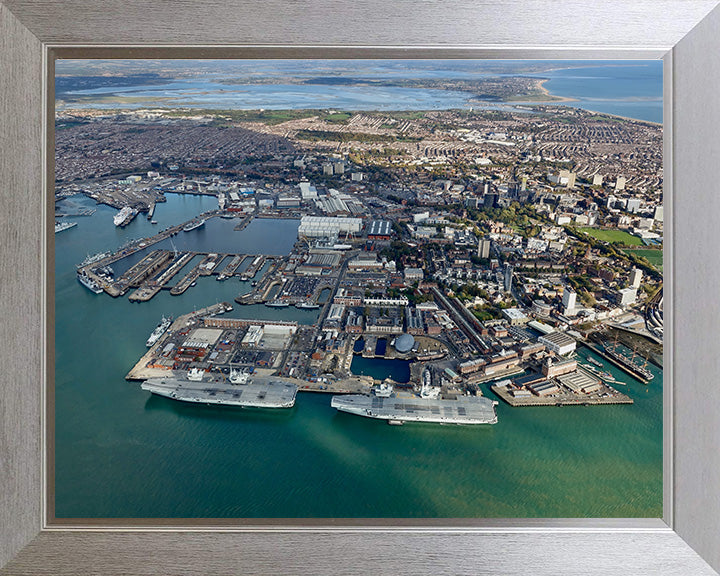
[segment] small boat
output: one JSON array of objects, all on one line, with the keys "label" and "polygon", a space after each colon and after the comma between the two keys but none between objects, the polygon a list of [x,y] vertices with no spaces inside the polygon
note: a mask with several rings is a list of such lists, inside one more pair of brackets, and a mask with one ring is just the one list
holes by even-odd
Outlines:
[{"label": "small boat", "polygon": [[158,224],[158,221],[154,220],[151,220],[151,224],[156,225]]},{"label": "small boat", "polygon": [[586,358],[588,362],[599,368],[601,368],[603,367],[602,363],[597,360],[596,359],[589,356]]}]

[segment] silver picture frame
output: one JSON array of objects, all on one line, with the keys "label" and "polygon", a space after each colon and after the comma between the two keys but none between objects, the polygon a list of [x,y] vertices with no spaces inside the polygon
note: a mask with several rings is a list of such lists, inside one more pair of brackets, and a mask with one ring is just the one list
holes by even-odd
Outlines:
[{"label": "silver picture frame", "polygon": [[[82,0],[51,2],[0,0],[0,188],[2,241],[0,251],[0,337],[6,350],[0,411],[0,574],[418,574],[623,574],[713,575],[720,567],[720,388],[716,386],[720,340],[714,337],[720,271],[715,267],[714,234],[720,199],[715,190],[715,166],[720,145],[720,110],[716,103],[720,87],[720,11],[717,0],[645,0],[626,2],[487,0],[369,2],[208,0],[193,2]],[[52,220],[53,126],[52,70],[55,57],[212,57],[222,53],[235,57],[620,58],[664,58],[665,79],[665,210],[667,214],[664,271],[668,308],[666,312],[664,450],[664,518],[658,519],[391,521],[367,523],[338,520],[300,523],[198,525],[121,522],[63,526],[50,520],[52,456],[46,448],[53,421],[46,384],[53,356],[51,237],[47,233]]]}]

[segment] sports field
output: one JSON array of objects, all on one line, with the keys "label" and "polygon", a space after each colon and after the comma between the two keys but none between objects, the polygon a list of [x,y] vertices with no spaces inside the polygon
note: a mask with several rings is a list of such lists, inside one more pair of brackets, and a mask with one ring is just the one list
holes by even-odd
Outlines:
[{"label": "sports field", "polygon": [[663,251],[658,249],[634,249],[630,250],[625,250],[623,251],[629,254],[631,253],[637,256],[646,258],[650,263],[650,264],[656,268],[661,272],[663,271]]},{"label": "sports field", "polygon": [[621,244],[631,246],[639,246],[643,245],[641,239],[626,232],[621,230],[606,230],[602,229],[585,227],[586,228],[580,228],[581,231],[601,241]]}]

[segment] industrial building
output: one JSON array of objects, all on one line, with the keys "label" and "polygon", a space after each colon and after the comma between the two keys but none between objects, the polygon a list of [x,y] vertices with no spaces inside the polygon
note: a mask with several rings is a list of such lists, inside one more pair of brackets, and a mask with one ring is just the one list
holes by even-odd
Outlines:
[{"label": "industrial building", "polygon": [[373,220],[368,227],[368,238],[373,239],[390,240],[392,233],[392,222],[385,220]]},{"label": "industrial building", "polygon": [[542,336],[538,338],[538,341],[546,346],[548,350],[553,352],[558,355],[562,356],[572,353],[576,348],[576,340],[562,332],[553,332],[553,333]]},{"label": "industrial building", "polygon": [[336,237],[340,235],[354,235],[359,234],[362,228],[362,219],[358,218],[332,217],[303,216],[298,231],[298,236],[317,237]]}]

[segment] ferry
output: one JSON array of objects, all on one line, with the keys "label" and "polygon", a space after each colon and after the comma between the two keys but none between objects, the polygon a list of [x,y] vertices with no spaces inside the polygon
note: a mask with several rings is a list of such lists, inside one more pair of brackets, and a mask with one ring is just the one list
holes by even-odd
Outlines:
[{"label": "ferry", "polygon": [[88,276],[86,272],[82,271],[77,274],[78,281],[84,286],[95,294],[99,294],[103,292],[103,290],[93,279]]}]

